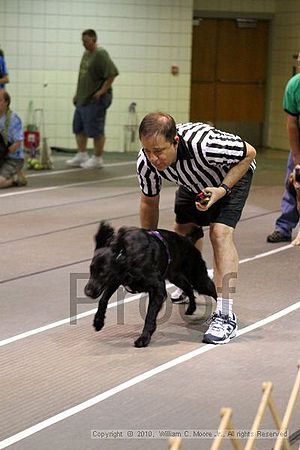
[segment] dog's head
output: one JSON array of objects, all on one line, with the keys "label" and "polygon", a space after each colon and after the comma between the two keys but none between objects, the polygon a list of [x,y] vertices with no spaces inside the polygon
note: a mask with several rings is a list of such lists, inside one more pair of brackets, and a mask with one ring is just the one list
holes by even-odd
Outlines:
[{"label": "dog's head", "polygon": [[114,229],[106,221],[102,221],[95,236],[95,251],[90,267],[90,278],[84,289],[85,295],[94,299],[100,296],[104,289],[107,283],[110,272],[110,270],[113,253],[110,247],[112,241],[115,235]]}]

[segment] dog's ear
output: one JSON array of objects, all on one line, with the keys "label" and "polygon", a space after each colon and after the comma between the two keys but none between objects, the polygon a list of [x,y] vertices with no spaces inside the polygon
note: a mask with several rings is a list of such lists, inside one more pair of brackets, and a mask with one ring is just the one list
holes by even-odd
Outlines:
[{"label": "dog's ear", "polygon": [[95,245],[96,243],[95,249],[97,249],[103,247],[108,247],[113,239],[115,235],[115,232],[113,228],[109,223],[105,221],[101,221],[97,232],[95,236]]}]

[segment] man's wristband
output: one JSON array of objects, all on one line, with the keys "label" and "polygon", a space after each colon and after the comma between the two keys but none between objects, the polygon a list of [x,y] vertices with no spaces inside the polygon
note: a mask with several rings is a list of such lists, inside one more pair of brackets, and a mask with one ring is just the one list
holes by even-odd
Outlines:
[{"label": "man's wristband", "polygon": [[225,195],[227,196],[231,194],[231,188],[230,188],[224,183],[223,183],[218,187],[223,187],[221,188],[225,189],[226,193]]}]

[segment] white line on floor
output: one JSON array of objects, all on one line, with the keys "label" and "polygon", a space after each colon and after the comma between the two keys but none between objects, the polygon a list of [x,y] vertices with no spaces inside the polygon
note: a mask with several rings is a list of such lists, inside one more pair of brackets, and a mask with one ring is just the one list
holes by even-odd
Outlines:
[{"label": "white line on floor", "polygon": [[19,191],[15,191],[2,194],[0,194],[0,198],[13,196],[26,194],[30,194],[38,192],[48,191],[67,188],[71,187],[89,185],[100,183],[103,183],[113,181],[123,180],[125,179],[136,178],[136,174],[132,174],[134,175],[129,175],[116,177],[112,177],[105,179],[101,179],[92,181],[82,182],[72,183],[47,187],[27,190]]},{"label": "white line on floor", "polygon": [[[0,341],[0,347],[10,344],[21,339],[25,339],[26,338],[42,332],[47,331],[53,328],[63,325],[70,324],[72,319],[78,320],[96,313],[97,309],[98,308],[94,308],[94,309],[81,313],[73,317],[69,317],[47,325],[22,333]],[[140,298],[141,294],[136,294],[128,298],[118,302],[114,302],[108,305],[108,309],[124,303],[129,303],[136,300]],[[165,286],[168,288],[172,284]]]},{"label": "white line on floor", "polygon": [[[34,335],[51,329],[56,327],[70,323],[72,318],[68,317],[59,321],[25,332],[0,341],[0,347],[10,344],[14,342]],[[239,262],[241,264],[255,260],[261,258],[275,254],[279,252],[284,251],[293,247],[290,243],[288,245],[273,249],[267,252],[262,253],[249,258],[244,259]],[[74,318],[80,319],[96,313],[97,308],[94,308],[83,313],[79,314]],[[128,303],[137,299],[140,298],[141,294],[137,294],[125,300],[124,299],[124,303]],[[115,302],[108,305],[108,308],[112,308],[123,302]],[[175,286],[169,282],[166,286],[167,289]]]},{"label": "white line on floor", "polygon": [[[61,421],[85,410],[121,392],[146,380],[152,377],[204,353],[219,347],[212,344],[208,344],[178,357],[130,379],[84,402],[55,415],[4,440],[0,442],[0,449],[3,449]],[[300,308],[300,301],[299,301],[280,311],[238,331],[237,336],[235,339],[258,328],[266,325]]]},{"label": "white line on floor", "polygon": [[[27,174],[27,178],[32,178],[36,177],[58,175],[68,173],[81,171],[81,173],[84,169],[77,167],[78,168],[69,169],[65,169],[53,171],[54,170],[48,171],[41,171],[34,173]],[[132,161],[118,162],[115,163],[105,164],[105,168],[109,168],[114,167],[136,164],[135,160]]]}]

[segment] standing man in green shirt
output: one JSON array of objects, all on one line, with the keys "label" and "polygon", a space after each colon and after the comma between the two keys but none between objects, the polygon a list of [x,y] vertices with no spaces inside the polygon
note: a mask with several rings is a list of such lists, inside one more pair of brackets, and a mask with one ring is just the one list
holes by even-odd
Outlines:
[{"label": "standing man in green shirt", "polygon": [[[300,109],[300,73],[298,73],[289,80],[286,86],[283,101],[283,107],[286,114],[286,125],[290,147],[290,151],[288,159],[284,194],[281,203],[281,214],[277,219],[275,223],[275,229],[271,234],[267,236],[267,242],[273,243],[286,242],[290,242],[292,239],[292,235],[293,229],[299,224],[299,212],[297,206],[296,190],[294,188],[288,181],[291,174],[295,172],[295,168],[300,168],[300,127],[299,123]],[[298,243],[294,245],[299,245]]]},{"label": "standing man in green shirt", "polygon": [[[73,100],[75,107],[73,122],[73,131],[76,137],[78,153],[66,163],[74,167],[91,168],[103,168],[103,156],[105,140],[105,135],[104,131],[105,125],[106,112],[112,101],[112,83],[119,72],[106,50],[97,46],[97,34],[93,29],[88,29],[82,32],[82,41],[85,51],[81,60],[76,93]],[[88,138],[93,138],[94,144],[94,157],[88,158],[87,147]]]}]

